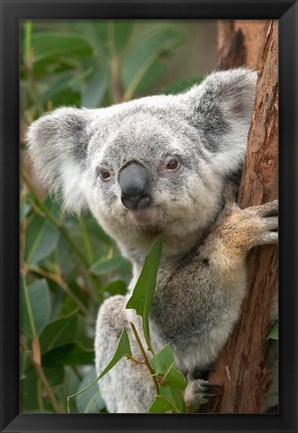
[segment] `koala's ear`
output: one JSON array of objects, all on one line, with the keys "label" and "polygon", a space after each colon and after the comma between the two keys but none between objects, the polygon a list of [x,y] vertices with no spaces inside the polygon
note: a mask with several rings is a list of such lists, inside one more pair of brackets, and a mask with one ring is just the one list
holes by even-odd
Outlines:
[{"label": "koala's ear", "polygon": [[93,110],[64,107],[44,115],[40,118],[32,123],[27,133],[28,149],[37,173],[40,178],[52,192],[61,194],[65,208],[71,211],[78,212],[83,208],[87,206],[82,184],[82,178],[87,152],[88,145],[91,135],[90,126],[93,115]]},{"label": "koala's ear", "polygon": [[247,143],[247,137],[252,118],[252,113],[254,102],[257,77],[257,72],[243,68],[237,68],[213,73],[204,80],[201,85],[194,87],[183,95],[191,110],[191,121],[197,129],[202,143],[210,152],[214,153],[214,157],[232,168],[239,166],[239,162],[242,162],[244,157]]}]

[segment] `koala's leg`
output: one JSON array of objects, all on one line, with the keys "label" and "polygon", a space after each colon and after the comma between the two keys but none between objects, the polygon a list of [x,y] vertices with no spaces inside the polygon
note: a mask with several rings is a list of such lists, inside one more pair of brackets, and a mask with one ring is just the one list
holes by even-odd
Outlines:
[{"label": "koala's leg", "polygon": [[[146,413],[154,400],[155,394],[152,378],[146,366],[123,358],[99,382],[101,394],[106,403],[107,409],[110,413]],[[102,372],[114,355],[121,333],[125,326],[129,337],[132,353],[135,358],[141,360],[142,357],[132,334],[129,322],[133,314],[131,310],[125,310],[125,306],[127,302],[127,298],[123,296],[115,296],[106,300],[101,307],[99,311],[97,322],[95,343],[96,359],[96,368],[98,376]],[[138,317],[132,318],[136,326],[138,323]]]}]

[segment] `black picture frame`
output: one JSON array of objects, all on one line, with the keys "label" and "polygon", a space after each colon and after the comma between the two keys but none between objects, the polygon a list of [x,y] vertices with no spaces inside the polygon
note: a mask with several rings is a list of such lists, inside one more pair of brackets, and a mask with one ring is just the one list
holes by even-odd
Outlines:
[{"label": "black picture frame", "polygon": [[[1,397],[1,432],[137,432],[142,431],[159,432],[296,432],[298,427],[296,411],[298,406],[297,395],[297,294],[297,198],[298,104],[297,67],[298,37],[298,2],[286,0],[192,0],[161,1],[91,0],[81,1],[67,0],[58,1],[26,0],[0,0],[1,8],[1,203],[1,248],[0,252],[1,298],[1,354],[0,375]],[[280,175],[280,255],[279,263],[280,303],[280,406],[279,414],[263,414],[239,415],[235,414],[151,415],[131,415],[125,414],[113,415],[79,414],[73,415],[19,414],[19,317],[18,295],[19,277],[19,86],[19,20],[24,19],[79,19],[113,18],[132,18],[229,19],[279,19],[279,153]]]}]

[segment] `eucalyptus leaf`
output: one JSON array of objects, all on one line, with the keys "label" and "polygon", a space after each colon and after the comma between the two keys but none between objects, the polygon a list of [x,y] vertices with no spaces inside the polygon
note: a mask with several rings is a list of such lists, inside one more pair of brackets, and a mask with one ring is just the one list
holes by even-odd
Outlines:
[{"label": "eucalyptus leaf", "polygon": [[112,20],[114,21],[108,23],[108,25],[113,26],[114,40],[115,48],[119,55],[119,57],[127,45],[131,36],[134,26],[134,22],[131,20]]},{"label": "eucalyptus leaf", "polygon": [[176,388],[183,390],[186,388],[187,382],[183,374],[178,370],[174,366],[174,355],[172,349],[168,343],[162,350],[151,359],[151,364],[155,370],[156,373],[164,378],[165,384],[170,385]]},{"label": "eucalyptus leaf", "polygon": [[45,365],[43,366],[44,370],[44,373],[48,381],[51,386],[55,386],[63,383],[64,377],[64,367],[61,365]]},{"label": "eucalyptus leaf", "polygon": [[88,108],[95,108],[99,106],[102,101],[105,94],[107,90],[109,84],[110,74],[110,68],[106,65],[103,67],[97,69],[89,81],[86,87],[82,91],[82,100],[81,102],[83,107]]},{"label": "eucalyptus leaf", "polygon": [[[79,413],[97,413],[106,406],[101,396],[99,387],[97,383],[96,383],[87,390],[76,397],[76,402],[77,408]],[[92,367],[88,373],[84,377],[84,378],[79,385],[78,391],[84,388],[96,379],[97,375],[94,367]]]},{"label": "eucalyptus leaf", "polygon": [[167,412],[174,413],[178,413],[177,409],[173,404],[173,403],[166,398],[162,396],[158,395],[160,396],[157,396],[149,409],[148,413],[169,413]]},{"label": "eucalyptus leaf", "polygon": [[101,258],[93,264],[90,268],[90,272],[95,275],[100,276],[119,271],[125,267],[130,266],[130,263],[120,255],[117,255],[110,258],[106,258],[106,257]]},{"label": "eucalyptus leaf", "polygon": [[126,294],[127,290],[127,284],[122,280],[117,280],[111,282],[101,290],[107,292],[111,295],[115,295],[119,294],[123,295]]},{"label": "eucalyptus leaf", "polygon": [[20,351],[19,364],[19,369],[20,379],[22,379],[28,367],[29,355],[32,352],[28,351],[30,350]]},{"label": "eucalyptus leaf", "polygon": [[[28,288],[29,295],[29,299],[33,316],[34,324],[36,329],[37,335],[40,335],[49,321],[51,313],[51,302],[50,293],[48,285],[47,280],[43,279],[39,279],[32,283]],[[21,330],[27,337],[32,338],[32,330],[30,324],[29,318],[24,296],[23,287],[21,287],[20,296],[20,326]]]},{"label": "eucalyptus leaf", "polygon": [[155,292],[157,279],[157,275],[162,249],[162,234],[156,238],[146,258],[139,277],[131,297],[126,305],[126,309],[135,309],[137,314],[141,316],[142,320],[145,339],[149,349],[153,352],[150,341],[149,320],[149,314]]},{"label": "eucalyptus leaf", "polygon": [[173,404],[177,410],[176,411],[180,413],[186,413],[187,411],[186,404],[184,400],[182,392],[176,388],[171,386],[160,386],[160,395],[165,398]]},{"label": "eucalyptus leaf", "polygon": [[48,59],[48,60],[52,57],[63,54],[75,56],[88,56],[92,55],[92,47],[90,43],[87,38],[81,35],[55,32],[48,32],[44,31],[42,32],[37,32],[32,35],[32,45],[34,52],[34,62],[36,63],[42,60]]},{"label": "eucalyptus leaf", "polygon": [[32,367],[26,374],[25,378],[20,381],[20,396],[22,404],[20,408],[21,412],[35,411],[39,411],[40,409],[38,402],[38,377]]},{"label": "eucalyptus leaf", "polygon": [[45,365],[90,365],[94,364],[94,360],[95,356],[94,350],[90,349],[83,348],[79,343],[75,342],[60,346],[48,352],[42,358],[44,366]]},{"label": "eucalyptus leaf", "polygon": [[27,228],[26,242],[25,247],[25,259],[27,263],[32,264],[36,264],[42,260],[48,257],[57,247],[59,241],[60,235],[58,230],[49,221],[49,220],[39,215],[34,215],[30,221]]},{"label": "eucalyptus leaf", "polygon": [[133,48],[124,60],[121,72],[121,77],[123,85],[130,97],[133,96],[137,88],[145,75],[154,62],[159,59],[161,55],[178,46],[182,42],[183,34],[180,29],[174,28],[162,28],[150,33],[140,40],[138,44]]},{"label": "eucalyptus leaf", "polygon": [[44,354],[54,349],[65,345],[74,342],[76,337],[77,321],[77,311],[76,313],[66,318],[59,319],[55,321],[48,324],[42,333],[40,337],[40,341],[41,353]]}]

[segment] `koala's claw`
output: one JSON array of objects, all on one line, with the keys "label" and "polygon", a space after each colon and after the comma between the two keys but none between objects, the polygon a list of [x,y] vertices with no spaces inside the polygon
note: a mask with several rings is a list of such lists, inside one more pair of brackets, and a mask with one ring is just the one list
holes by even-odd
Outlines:
[{"label": "koala's claw", "polygon": [[266,203],[262,205],[257,206],[253,206],[251,209],[260,216],[262,217],[266,217],[277,216],[278,214],[278,200],[273,200],[273,201]]},{"label": "koala's claw", "polygon": [[223,393],[219,391],[224,387],[222,385],[209,383],[210,382],[200,379],[189,381],[185,391],[184,397],[186,402],[190,408],[193,412],[197,411],[201,405],[208,403],[209,398],[219,396]]},{"label": "koala's claw", "polygon": [[278,239],[278,199],[260,206],[255,206],[250,208],[256,217],[259,222],[258,223],[259,230],[256,234],[254,245],[260,245],[273,244],[277,243]]}]

